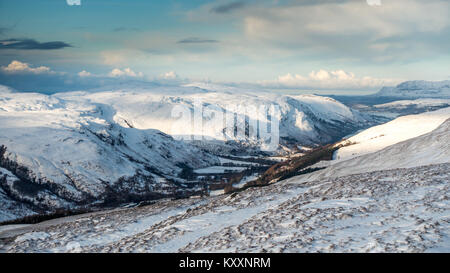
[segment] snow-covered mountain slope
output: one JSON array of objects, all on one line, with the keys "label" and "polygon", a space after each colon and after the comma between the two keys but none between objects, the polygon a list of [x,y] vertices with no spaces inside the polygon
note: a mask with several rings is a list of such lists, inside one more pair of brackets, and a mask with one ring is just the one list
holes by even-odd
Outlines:
[{"label": "snow-covered mountain slope", "polygon": [[[306,175],[298,176],[263,187],[249,188],[231,195],[175,200],[165,200],[149,206],[100,212],[59,219],[28,226],[0,228],[0,252],[263,252],[446,252],[450,251],[450,204],[448,198],[450,191],[450,118],[429,133],[394,144],[375,152],[346,160],[337,160],[330,167]],[[14,180],[14,174],[10,174],[8,180]]]},{"label": "snow-covered mountain slope", "polygon": [[[201,136],[216,145],[204,147],[212,150],[225,140],[232,140],[246,146],[251,145],[261,148],[262,144],[259,138],[246,135],[244,139],[235,135],[227,134],[229,138],[225,138],[224,132],[234,132],[235,127],[241,127],[243,119],[237,119],[237,123],[228,123],[220,118],[226,110],[245,118],[245,125],[248,130],[256,129],[253,122],[259,122],[261,128],[269,123],[267,115],[262,115],[256,111],[261,105],[269,106],[273,105],[280,108],[279,116],[281,144],[292,142],[302,145],[322,144],[334,141],[360,128],[366,128],[372,124],[370,116],[361,114],[332,99],[313,95],[285,96],[277,94],[261,92],[249,92],[231,88],[225,89],[215,86],[203,85],[198,86],[190,85],[177,87],[150,87],[146,89],[129,89],[87,93],[82,92],[57,94],[55,96],[61,98],[74,100],[87,99],[93,102],[110,105],[115,112],[113,119],[124,127],[132,127],[143,130],[151,128],[160,130],[175,137],[190,136]],[[178,114],[173,115],[172,111],[178,107],[183,107],[194,114],[194,105],[198,102],[208,114],[203,116],[203,127],[194,125],[189,121],[180,120]],[[219,121],[213,119],[218,117]]]},{"label": "snow-covered mountain slope", "polygon": [[396,109],[401,110],[410,107],[422,108],[429,107],[440,107],[449,106],[450,104],[450,99],[438,99],[428,98],[430,99],[425,99],[405,100],[401,100],[395,101],[388,103],[374,105],[373,107],[380,109],[386,108],[391,109]]},{"label": "snow-covered mountain slope", "polygon": [[397,143],[375,152],[344,160],[330,161],[316,164],[316,167],[325,165],[325,169],[298,177],[299,181],[308,181],[326,179],[330,177],[334,177],[384,170],[388,170],[400,168],[411,168],[433,164],[450,163],[450,119],[448,119],[436,129],[426,134]]},{"label": "snow-covered mountain slope", "polygon": [[[15,92],[6,87],[0,88],[0,167],[9,172],[0,172],[0,185],[3,191],[2,200],[26,203],[30,213],[18,213],[17,217],[36,212],[45,212],[59,208],[67,208],[124,202],[132,200],[150,199],[183,194],[194,184],[183,186],[184,180],[179,176],[187,167],[196,169],[219,164],[218,158],[184,141],[177,141],[167,134],[175,136],[202,134],[212,140],[192,143],[219,153],[258,151],[264,145],[258,138],[231,136],[234,143],[224,141],[223,137],[228,128],[232,133],[239,125],[223,122],[211,123],[211,116],[203,116],[204,127],[199,129],[171,114],[174,107],[183,106],[192,112],[197,101],[215,115],[219,116],[227,110],[245,117],[246,125],[251,127],[249,120],[258,121],[260,126],[269,125],[269,118],[252,110],[262,105],[279,107],[280,133],[282,144],[309,145],[331,142],[360,128],[369,126],[372,121],[369,117],[351,109],[332,99],[313,95],[291,96],[281,96],[277,94],[248,92],[234,88],[224,89],[219,86],[199,86],[192,84],[187,86],[168,86],[152,85],[122,86],[120,90],[104,91],[58,93],[51,95]],[[5,215],[2,220],[11,219]]]},{"label": "snow-covered mountain slope", "polygon": [[425,99],[404,100],[400,100],[382,104],[378,104],[371,106],[363,106],[360,108],[357,107],[358,110],[375,115],[379,115],[394,118],[400,116],[418,114],[426,112],[434,111],[443,108],[450,107],[450,99],[424,98]]},{"label": "snow-covered mountain slope", "polygon": [[450,98],[450,81],[439,81],[435,82],[427,81],[408,81],[400,84],[395,87],[383,87],[375,96],[403,97],[412,98]]},{"label": "snow-covered mountain slope", "polygon": [[[152,129],[141,130],[122,126],[115,121],[116,112],[111,106],[80,97],[76,100],[64,99],[58,97],[32,93],[21,93],[1,92],[0,97],[0,168],[0,185],[3,192],[13,201],[18,201],[31,205],[37,210],[46,211],[55,209],[97,204],[123,202],[131,200],[148,199],[182,194],[185,189],[179,182],[184,182],[177,177],[185,167],[196,168],[219,164],[218,158],[185,143],[176,140],[160,131]],[[7,169],[10,173],[4,173],[3,169]]]},{"label": "snow-covered mountain slope", "polygon": [[334,159],[347,159],[365,154],[371,153],[382,149],[393,144],[422,135],[435,129],[447,119],[450,118],[450,107],[438,110],[419,114],[400,117],[387,123],[369,128],[353,136],[342,142],[350,145],[344,147],[335,152]]},{"label": "snow-covered mountain slope", "polygon": [[450,163],[413,168],[383,171],[326,179],[298,184],[297,178],[263,187],[251,188],[237,194],[197,199],[188,199],[160,202],[150,206],[101,212],[54,220],[25,227],[0,227],[0,252],[219,252],[436,252],[450,252],[450,204],[448,198],[450,191]]},{"label": "snow-covered mountain slope", "polygon": [[[0,186],[0,222],[2,221],[11,220],[16,218],[31,215],[36,214],[40,211],[34,209],[33,207],[25,203],[18,201],[12,200],[8,193]],[[3,168],[0,168],[0,183],[8,185],[14,184],[15,182],[20,180],[17,177],[7,170]]]}]

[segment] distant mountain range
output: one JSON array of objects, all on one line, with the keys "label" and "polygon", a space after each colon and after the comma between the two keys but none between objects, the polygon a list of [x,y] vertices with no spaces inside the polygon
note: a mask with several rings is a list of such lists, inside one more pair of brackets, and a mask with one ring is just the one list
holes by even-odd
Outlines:
[{"label": "distant mountain range", "polygon": [[404,82],[400,84],[395,87],[384,87],[377,93],[373,96],[403,97],[412,98],[450,98],[450,81],[448,80],[446,81],[438,81],[434,82],[430,81],[410,81]]}]

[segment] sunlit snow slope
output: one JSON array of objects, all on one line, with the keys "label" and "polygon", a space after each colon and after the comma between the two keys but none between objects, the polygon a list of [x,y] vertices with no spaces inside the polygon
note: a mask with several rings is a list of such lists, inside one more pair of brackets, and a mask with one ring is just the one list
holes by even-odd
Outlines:
[{"label": "sunlit snow slope", "polygon": [[323,165],[330,165],[322,170],[298,177],[300,181],[307,181],[324,179],[330,177],[335,177],[354,174],[366,173],[383,170],[390,170],[400,168],[411,168],[433,164],[450,163],[450,119],[448,119],[436,129],[426,134],[397,143],[375,152],[344,160],[331,161]]},{"label": "sunlit snow slope", "polygon": [[343,143],[350,143],[351,145],[341,148],[335,153],[335,159],[346,159],[374,152],[393,144],[428,133],[436,128],[443,123],[446,119],[450,118],[450,107],[431,112],[428,112],[416,115],[411,115],[400,117],[394,120],[384,124],[372,127],[359,133],[356,135],[351,137]]}]

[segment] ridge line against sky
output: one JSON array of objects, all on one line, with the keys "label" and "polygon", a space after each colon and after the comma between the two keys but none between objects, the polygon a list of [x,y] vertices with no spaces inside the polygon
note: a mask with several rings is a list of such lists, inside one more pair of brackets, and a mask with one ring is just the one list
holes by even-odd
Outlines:
[{"label": "ridge line against sky", "polygon": [[419,1],[415,0],[382,1],[352,0],[327,0],[315,1],[276,0],[216,1],[196,0],[188,1],[84,0],[78,5],[68,5],[66,0],[14,0],[0,0],[0,83],[20,89],[29,87],[22,82],[31,82],[40,88],[63,89],[88,88],[100,80],[110,82],[127,79],[165,82],[206,81],[251,84],[267,88],[347,90],[375,91],[386,85],[395,85],[406,80],[446,80],[450,78],[450,2],[442,0]]}]

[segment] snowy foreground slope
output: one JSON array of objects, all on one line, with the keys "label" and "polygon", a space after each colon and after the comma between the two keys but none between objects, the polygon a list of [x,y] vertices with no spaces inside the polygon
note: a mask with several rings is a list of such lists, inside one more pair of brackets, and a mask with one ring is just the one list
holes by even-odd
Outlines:
[{"label": "snowy foreground slope", "polygon": [[[184,166],[194,168],[205,167],[219,162],[218,158],[153,129],[141,130],[123,127],[114,120],[115,110],[106,104],[90,102],[89,100],[72,100],[32,93],[13,93],[7,91],[0,93],[0,203],[5,204],[0,211],[0,221],[11,219],[38,212],[42,213],[59,208],[114,204],[123,202],[152,199],[169,196],[183,195],[187,189],[180,183],[184,181],[178,177]],[[17,207],[17,201],[23,204]]]},{"label": "snowy foreground slope", "polygon": [[[311,175],[299,176],[264,187],[252,188],[231,195],[161,202],[151,206],[129,209],[123,209],[54,220],[31,226],[7,227],[0,231],[0,251],[11,252],[233,252],[259,252],[263,251],[280,252],[450,252],[450,146],[450,119],[430,133],[395,144],[377,152],[348,160],[338,164],[347,164],[318,177]],[[360,172],[356,174],[332,173],[359,165]]]},{"label": "snowy foreground slope", "polygon": [[249,189],[234,196],[221,196],[204,199],[192,199],[163,202],[148,207],[110,211],[55,220],[31,226],[22,227],[0,233],[0,251],[11,252],[213,252],[259,252],[263,251],[278,252],[395,252],[450,251],[450,208],[449,197],[450,164],[440,164],[407,169],[401,169],[360,174],[296,184],[283,182],[262,188]]},{"label": "snowy foreground slope", "polygon": [[439,81],[435,82],[427,81],[410,81],[404,82],[400,84],[395,87],[383,87],[375,96],[405,97],[410,98],[450,98],[450,81]]}]

